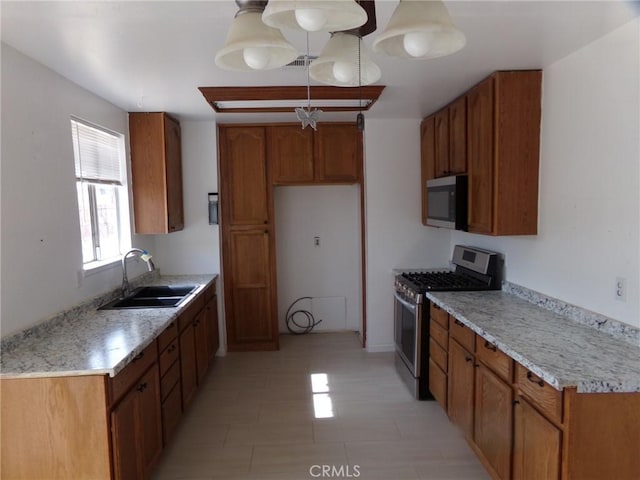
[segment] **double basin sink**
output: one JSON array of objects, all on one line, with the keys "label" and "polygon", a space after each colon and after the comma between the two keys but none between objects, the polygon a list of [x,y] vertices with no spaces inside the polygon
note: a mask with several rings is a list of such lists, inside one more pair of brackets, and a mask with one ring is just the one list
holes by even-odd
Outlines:
[{"label": "double basin sink", "polygon": [[182,285],[178,286],[164,285],[158,286],[144,286],[136,289],[127,297],[114,300],[100,307],[99,310],[133,309],[138,308],[165,308],[176,307],[180,305],[182,301],[196,289],[198,285]]}]

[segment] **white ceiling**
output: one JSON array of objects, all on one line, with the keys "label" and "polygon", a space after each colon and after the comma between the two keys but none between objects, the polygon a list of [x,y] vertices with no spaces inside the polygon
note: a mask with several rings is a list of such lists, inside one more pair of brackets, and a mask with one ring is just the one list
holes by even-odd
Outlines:
[{"label": "white ceiling", "polygon": [[[248,120],[247,115],[215,113],[197,90],[198,86],[279,85],[306,85],[306,71],[302,69],[283,69],[265,72],[228,72],[215,67],[214,56],[224,43],[228,27],[237,9],[233,0],[169,2],[165,1],[51,2],[1,0],[1,40],[67,78],[127,111],[167,111],[183,119]],[[638,1],[512,1],[445,1],[455,23],[467,36],[467,47],[452,56],[429,60],[405,60],[373,55],[383,73],[379,84],[388,86],[368,114],[367,118],[421,118],[448,102],[493,71],[500,69],[544,68],[639,15]],[[397,4],[397,0],[376,0],[378,32],[385,26]],[[310,34],[311,55],[318,54],[329,37],[326,33]],[[307,48],[304,34],[285,30],[284,35],[302,51]],[[296,121],[292,114],[270,115],[269,119]],[[368,49],[376,36],[375,32],[364,39]]]}]

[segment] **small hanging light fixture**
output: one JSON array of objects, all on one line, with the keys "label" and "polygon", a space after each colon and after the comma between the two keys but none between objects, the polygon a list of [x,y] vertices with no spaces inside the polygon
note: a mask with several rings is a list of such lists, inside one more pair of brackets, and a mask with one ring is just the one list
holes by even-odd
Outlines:
[{"label": "small hanging light fixture", "polygon": [[349,30],[363,25],[367,20],[367,12],[354,0],[270,0],[265,8],[262,19],[265,24],[278,28],[290,28],[309,31],[336,31]]}]

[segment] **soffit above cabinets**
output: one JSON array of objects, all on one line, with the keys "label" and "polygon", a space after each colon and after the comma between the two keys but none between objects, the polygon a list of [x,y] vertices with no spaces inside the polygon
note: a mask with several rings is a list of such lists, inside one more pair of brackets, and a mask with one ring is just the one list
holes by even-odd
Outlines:
[{"label": "soffit above cabinets", "polygon": [[309,94],[312,107],[328,112],[368,111],[378,98],[386,86],[371,85],[370,86],[354,87],[312,86],[308,88],[304,86],[274,86],[252,87],[199,87],[200,91],[214,110],[219,113],[243,113],[288,112],[297,107],[305,107],[309,105]]}]

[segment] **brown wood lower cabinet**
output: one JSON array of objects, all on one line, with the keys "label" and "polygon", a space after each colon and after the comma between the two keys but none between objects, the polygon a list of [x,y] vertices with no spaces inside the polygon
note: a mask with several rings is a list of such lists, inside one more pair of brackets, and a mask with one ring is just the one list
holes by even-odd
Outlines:
[{"label": "brown wood lower cabinet", "polygon": [[455,340],[450,337],[449,348],[448,379],[448,413],[452,422],[460,427],[464,433],[468,438],[472,438],[473,433],[474,393],[474,356],[464,348]]},{"label": "brown wood lower cabinet", "polygon": [[561,440],[562,436],[561,431],[536,410],[523,398],[519,396],[515,408],[515,432],[513,456],[514,479],[519,480],[532,479],[551,480],[560,479]]}]

